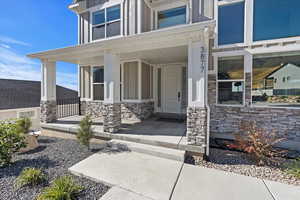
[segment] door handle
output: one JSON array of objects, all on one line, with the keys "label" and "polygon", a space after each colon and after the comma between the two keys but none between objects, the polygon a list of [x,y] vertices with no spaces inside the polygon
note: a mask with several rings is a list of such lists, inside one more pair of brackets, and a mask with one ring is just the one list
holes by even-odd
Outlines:
[{"label": "door handle", "polygon": [[181,92],[178,92],[178,102],[180,102],[181,96]]}]

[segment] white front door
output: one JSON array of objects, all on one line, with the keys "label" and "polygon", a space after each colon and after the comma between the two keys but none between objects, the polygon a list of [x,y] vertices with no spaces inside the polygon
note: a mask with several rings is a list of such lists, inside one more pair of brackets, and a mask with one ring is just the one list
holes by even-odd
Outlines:
[{"label": "white front door", "polygon": [[163,82],[162,87],[162,96],[163,102],[162,111],[166,113],[181,113],[181,101],[182,93],[181,89],[182,83],[182,67],[177,65],[169,65],[171,66],[166,66],[162,67],[163,74],[162,78]]}]

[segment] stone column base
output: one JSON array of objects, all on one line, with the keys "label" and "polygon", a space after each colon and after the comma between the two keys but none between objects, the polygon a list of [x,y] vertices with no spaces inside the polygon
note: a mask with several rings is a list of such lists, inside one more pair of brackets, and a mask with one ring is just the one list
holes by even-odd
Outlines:
[{"label": "stone column base", "polygon": [[121,126],[121,105],[120,103],[106,104],[106,102],[103,106],[104,110],[103,123],[104,128],[104,132],[113,133],[114,133],[118,132]]},{"label": "stone column base", "polygon": [[40,114],[40,118],[42,123],[48,123],[55,122],[57,119],[57,105],[55,100],[51,100],[53,101],[41,101],[40,106],[41,111]]},{"label": "stone column base", "polygon": [[203,147],[203,153],[205,153],[205,150],[207,138],[207,112],[206,108],[194,107],[188,107],[187,110],[187,140],[189,145],[194,145]]}]

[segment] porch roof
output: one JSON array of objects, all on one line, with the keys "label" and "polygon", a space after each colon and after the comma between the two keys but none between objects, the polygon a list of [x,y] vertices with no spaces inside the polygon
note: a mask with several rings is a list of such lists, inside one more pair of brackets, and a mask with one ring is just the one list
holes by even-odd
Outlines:
[{"label": "porch roof", "polygon": [[215,20],[210,20],[193,24],[187,24],[143,33],[124,37],[122,36],[89,43],[62,48],[40,52],[26,55],[31,58],[35,58],[51,62],[62,61],[77,64],[85,64],[102,60],[105,52],[109,52],[122,55],[123,54],[149,50],[168,48],[187,45],[190,40],[203,40],[205,36],[205,32],[213,32],[215,24]]}]

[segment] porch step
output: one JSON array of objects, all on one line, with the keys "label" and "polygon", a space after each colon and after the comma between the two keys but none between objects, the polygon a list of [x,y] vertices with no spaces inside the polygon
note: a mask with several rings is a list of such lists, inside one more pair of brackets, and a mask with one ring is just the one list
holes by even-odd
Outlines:
[{"label": "porch step", "polygon": [[154,114],[154,118],[155,117],[161,120],[177,120],[181,122],[184,122],[186,119],[186,114],[182,114],[170,113],[162,113],[158,112]]},{"label": "porch step", "polygon": [[141,153],[150,155],[162,158],[164,158],[177,161],[184,162],[185,155],[185,151],[181,150],[177,150],[175,149],[162,147],[150,145],[139,143],[132,142],[121,140],[114,139],[110,141],[109,144],[113,146],[116,145],[123,145],[131,151]]}]

